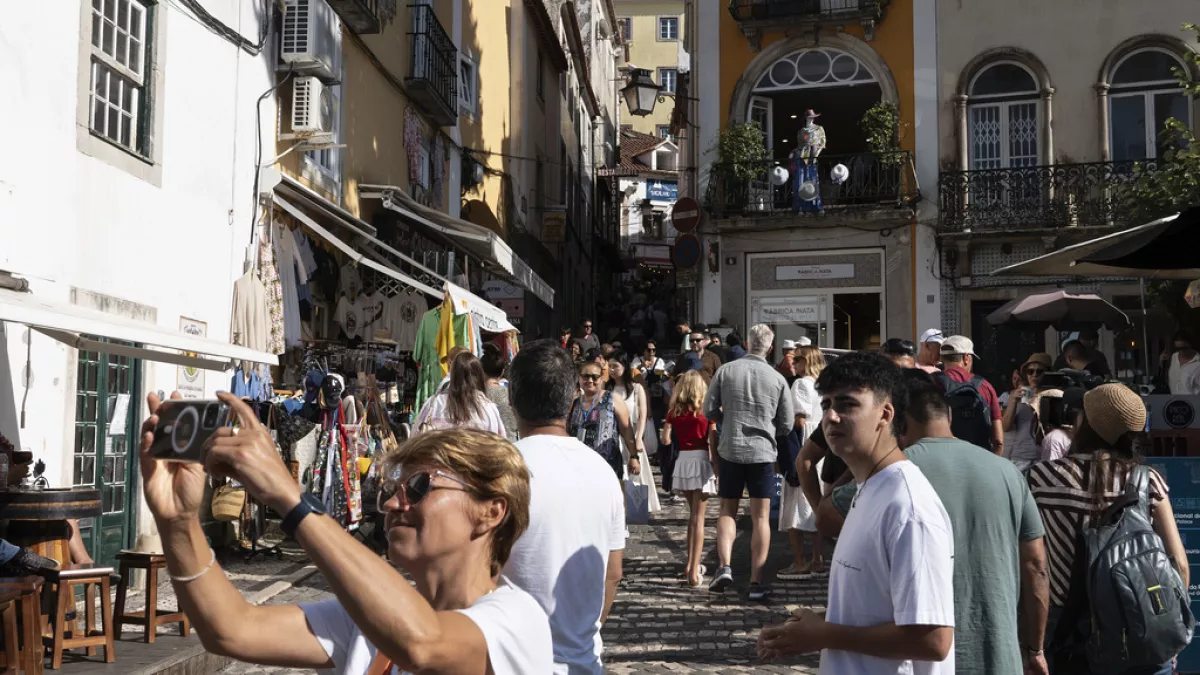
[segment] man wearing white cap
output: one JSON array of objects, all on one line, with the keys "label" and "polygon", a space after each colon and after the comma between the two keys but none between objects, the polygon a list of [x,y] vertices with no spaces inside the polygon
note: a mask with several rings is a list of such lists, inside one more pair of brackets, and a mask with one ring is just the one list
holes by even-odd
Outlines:
[{"label": "man wearing white cap", "polygon": [[783,340],[781,344],[781,360],[777,367],[778,372],[783,375],[789,386],[793,383],[797,376],[795,371],[794,360],[794,352],[797,345],[793,340]]},{"label": "man wearing white cap", "polygon": [[940,353],[944,368],[943,374],[933,376],[945,391],[951,410],[951,427],[956,437],[988,449],[1001,456],[1004,448],[1004,434],[1001,409],[996,391],[985,379],[972,373],[974,361],[977,357],[974,351],[973,341],[965,336],[955,335],[942,340]]},{"label": "man wearing white cap", "polygon": [[938,366],[941,360],[941,346],[945,338],[941,330],[937,328],[930,328],[923,333],[918,344],[917,367],[930,374],[939,372]]}]

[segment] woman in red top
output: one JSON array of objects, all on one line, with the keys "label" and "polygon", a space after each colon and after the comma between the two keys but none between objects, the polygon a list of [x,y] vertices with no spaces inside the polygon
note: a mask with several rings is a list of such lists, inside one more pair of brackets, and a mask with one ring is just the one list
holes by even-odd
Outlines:
[{"label": "woman in red top", "polygon": [[673,488],[685,494],[690,510],[687,536],[688,550],[686,572],[689,584],[694,588],[703,585],[704,568],[699,564],[703,552],[706,501],[709,496],[717,494],[715,477],[716,455],[716,425],[705,418],[701,410],[708,389],[698,371],[689,371],[680,376],[673,391],[660,439],[664,445],[671,443],[673,435],[678,444],[679,451],[673,473]]}]

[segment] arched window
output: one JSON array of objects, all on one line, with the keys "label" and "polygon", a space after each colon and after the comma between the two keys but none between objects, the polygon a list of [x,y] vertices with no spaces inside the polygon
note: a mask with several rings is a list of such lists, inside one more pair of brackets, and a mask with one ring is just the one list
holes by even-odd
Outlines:
[{"label": "arched window", "polygon": [[1115,64],[1109,76],[1109,136],[1112,161],[1125,161],[1157,158],[1172,141],[1160,137],[1167,119],[1173,117],[1191,126],[1190,103],[1172,70],[1185,67],[1177,56],[1161,49],[1147,48],[1130,53]]},{"label": "arched window", "polygon": [[968,154],[969,166],[972,170],[1027,167],[1039,164],[1039,87],[1033,74],[1023,66],[1013,62],[997,62],[982,69],[972,80],[968,89],[967,121],[968,125]]}]

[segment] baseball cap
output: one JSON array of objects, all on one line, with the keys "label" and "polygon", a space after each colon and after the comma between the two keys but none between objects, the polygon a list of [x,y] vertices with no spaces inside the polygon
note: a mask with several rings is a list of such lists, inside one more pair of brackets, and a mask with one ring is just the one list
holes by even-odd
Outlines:
[{"label": "baseball cap", "polygon": [[920,344],[929,343],[942,343],[946,340],[940,328],[932,328],[925,331],[921,336],[919,342]]},{"label": "baseball cap", "polygon": [[782,343],[781,348],[787,350],[795,349],[796,343],[792,340],[784,340]]},{"label": "baseball cap", "polygon": [[973,341],[965,336],[955,335],[944,339],[941,343],[941,347],[940,351],[942,355],[969,355],[978,358],[974,351]]}]

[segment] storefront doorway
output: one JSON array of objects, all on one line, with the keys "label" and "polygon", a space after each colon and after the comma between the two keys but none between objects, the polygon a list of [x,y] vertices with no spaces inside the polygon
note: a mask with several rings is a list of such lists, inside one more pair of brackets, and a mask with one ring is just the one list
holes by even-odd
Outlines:
[{"label": "storefront doorway", "polygon": [[78,355],[72,484],[76,487],[93,487],[100,492],[103,515],[79,521],[81,535],[88,552],[99,565],[111,565],[120,550],[132,547],[136,527],[135,490],[129,487],[136,485],[136,413],[139,409],[141,364],[140,360],[81,350]]}]

